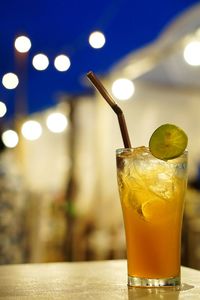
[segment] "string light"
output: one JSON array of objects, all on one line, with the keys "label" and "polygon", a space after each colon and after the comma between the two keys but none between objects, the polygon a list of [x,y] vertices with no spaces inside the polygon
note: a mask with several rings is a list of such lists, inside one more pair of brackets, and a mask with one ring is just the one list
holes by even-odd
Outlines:
[{"label": "string light", "polygon": [[195,66],[200,66],[200,41],[193,41],[189,43],[188,43],[184,50],[184,53],[183,53],[185,61],[190,65]]},{"label": "string light", "polygon": [[5,146],[9,148],[13,148],[17,146],[19,140],[18,135],[14,130],[7,130],[2,133],[2,137],[1,137],[3,142]]},{"label": "string light", "polygon": [[5,102],[4,104],[1,100],[0,102],[0,117],[3,117],[6,113],[7,112],[7,108],[5,104]]},{"label": "string light", "polygon": [[19,83],[19,80],[16,74],[12,73],[8,73],[4,75],[2,79],[2,83],[5,88],[10,89],[15,89]]},{"label": "string light", "polygon": [[28,120],[30,121],[26,121],[22,126],[21,130],[22,134],[27,140],[32,140],[30,141],[36,140],[41,136],[42,132],[42,128],[39,122],[32,120]]},{"label": "string light", "polygon": [[62,71],[67,71],[70,67],[71,63],[69,57],[65,55],[61,54],[62,55],[59,55],[55,58],[54,63],[55,68],[59,71],[64,72]]},{"label": "string light", "polygon": [[58,113],[51,113],[47,118],[46,123],[49,130],[55,133],[59,133],[64,131],[66,128],[68,124],[68,121],[65,115],[57,112]]},{"label": "string light", "polygon": [[48,66],[49,64],[49,60],[47,56],[44,54],[40,53],[36,55],[33,58],[32,63],[35,69],[41,71],[45,70]]},{"label": "string light", "polygon": [[133,95],[135,91],[135,87],[132,81],[128,79],[122,78],[120,78],[113,82],[112,88],[112,92],[115,97],[120,100],[126,100],[130,99]]},{"label": "string light", "polygon": [[92,47],[96,49],[102,48],[104,45],[106,41],[105,37],[103,33],[99,31],[94,31],[96,32],[91,33],[89,37],[89,43],[91,46]]},{"label": "string light", "polygon": [[25,36],[20,36],[16,38],[14,45],[17,51],[21,53],[25,53],[29,51],[31,47],[31,42],[29,38]]}]

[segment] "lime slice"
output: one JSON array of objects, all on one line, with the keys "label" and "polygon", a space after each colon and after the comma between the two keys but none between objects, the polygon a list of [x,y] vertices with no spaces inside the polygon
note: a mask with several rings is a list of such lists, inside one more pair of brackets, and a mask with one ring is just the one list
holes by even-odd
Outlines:
[{"label": "lime slice", "polygon": [[171,124],[164,124],[155,130],[152,135],[149,142],[149,148],[153,156],[157,157],[157,158],[165,160],[175,158],[181,155],[185,150],[187,145],[188,139],[186,133],[180,128],[175,125]]},{"label": "lime slice", "polygon": [[174,207],[172,202],[166,201],[162,199],[155,198],[143,203],[141,208],[143,216],[144,217],[146,221],[157,223],[161,223],[166,220],[170,218],[173,214],[174,210]]}]

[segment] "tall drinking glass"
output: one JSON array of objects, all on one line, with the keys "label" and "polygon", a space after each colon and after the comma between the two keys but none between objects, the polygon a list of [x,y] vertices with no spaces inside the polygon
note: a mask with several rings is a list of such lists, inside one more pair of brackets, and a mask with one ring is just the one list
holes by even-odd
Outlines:
[{"label": "tall drinking glass", "polygon": [[116,151],[118,183],[125,228],[127,249],[128,281],[128,286],[173,286],[180,285],[180,267],[181,245],[181,234],[184,200],[187,182],[187,151],[182,155],[177,158],[165,161],[155,158],[146,147],[138,147],[140,148],[120,149]]}]

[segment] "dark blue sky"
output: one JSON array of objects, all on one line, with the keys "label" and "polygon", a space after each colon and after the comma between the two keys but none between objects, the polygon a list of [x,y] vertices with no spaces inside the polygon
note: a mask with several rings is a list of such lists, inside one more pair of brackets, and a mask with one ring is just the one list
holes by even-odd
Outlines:
[{"label": "dark blue sky", "polygon": [[[200,2],[192,0],[170,0],[166,1],[156,0],[152,1],[146,0],[134,0],[68,1],[57,0],[57,1],[46,0],[22,1],[11,1],[1,1],[0,18],[0,76],[8,72],[22,72],[20,83],[16,90],[6,90],[0,83],[0,100],[5,101],[9,109],[8,116],[11,116],[14,112],[14,102],[21,97],[26,98],[28,106],[28,112],[34,112],[46,108],[55,104],[60,93],[75,94],[84,92],[88,89],[83,83],[83,79],[87,71],[91,69],[99,74],[104,74],[117,62],[127,54],[140,47],[154,40],[174,18],[180,14],[189,7]],[[15,59],[13,43],[16,36],[21,34],[25,34],[29,36],[32,43],[32,47],[26,62],[26,68],[19,67]],[[103,48],[96,50],[90,47],[88,43],[88,35],[95,30],[100,30],[104,32],[107,42]],[[65,53],[71,58],[71,68],[66,72],[57,72],[53,65],[53,61],[56,55],[61,53]],[[32,67],[32,57],[39,52],[45,53],[49,58],[50,64],[47,70],[39,72]]]}]

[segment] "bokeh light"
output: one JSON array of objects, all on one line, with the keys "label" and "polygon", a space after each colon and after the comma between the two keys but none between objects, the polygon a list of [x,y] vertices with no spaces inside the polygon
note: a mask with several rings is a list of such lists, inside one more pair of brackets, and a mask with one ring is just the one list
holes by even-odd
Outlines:
[{"label": "bokeh light", "polygon": [[55,133],[59,133],[64,131],[66,128],[68,124],[68,121],[65,115],[61,113],[57,112],[55,113],[51,113],[47,118],[46,123],[49,130]]},{"label": "bokeh light", "polygon": [[135,87],[132,81],[128,79],[122,78],[121,79],[117,79],[117,80],[113,82],[112,89],[112,93],[117,99],[122,100],[126,100],[130,99],[133,95],[135,91]]},{"label": "bokeh light", "polygon": [[4,75],[2,79],[2,83],[5,88],[10,89],[15,89],[19,83],[19,80],[16,74],[12,73],[8,73]]},{"label": "bokeh light", "polygon": [[69,57],[65,55],[61,54],[62,55],[59,55],[55,58],[54,63],[55,68],[59,71],[64,72],[62,71],[67,71],[70,67],[71,63]]},{"label": "bokeh light", "polygon": [[189,65],[194,66],[200,66],[200,41],[193,41],[189,43],[188,43],[184,50],[184,51],[183,55],[185,60]]},{"label": "bokeh light", "polygon": [[13,148],[17,146],[19,140],[18,135],[14,130],[7,130],[2,133],[2,137],[1,137],[3,142],[5,146],[9,148]]},{"label": "bokeh light", "polygon": [[44,54],[40,53],[36,55],[33,58],[32,63],[35,69],[41,71],[45,70],[48,66],[49,64],[49,60],[47,56]]},{"label": "bokeh light", "polygon": [[7,108],[4,102],[0,101],[0,117],[2,117],[6,114],[7,110]]},{"label": "bokeh light", "polygon": [[94,31],[96,32],[91,33],[89,37],[89,43],[91,46],[92,47],[96,49],[102,48],[104,45],[106,41],[105,37],[103,33],[99,31]]},{"label": "bokeh light", "polygon": [[25,53],[29,51],[31,47],[31,42],[29,38],[25,36],[20,36],[16,38],[14,45],[17,51],[21,53]]},{"label": "bokeh light", "polygon": [[32,141],[36,140],[41,136],[42,132],[42,128],[39,122],[32,120],[28,120],[30,121],[26,121],[22,126],[21,130],[22,134],[27,140],[31,140]]}]

